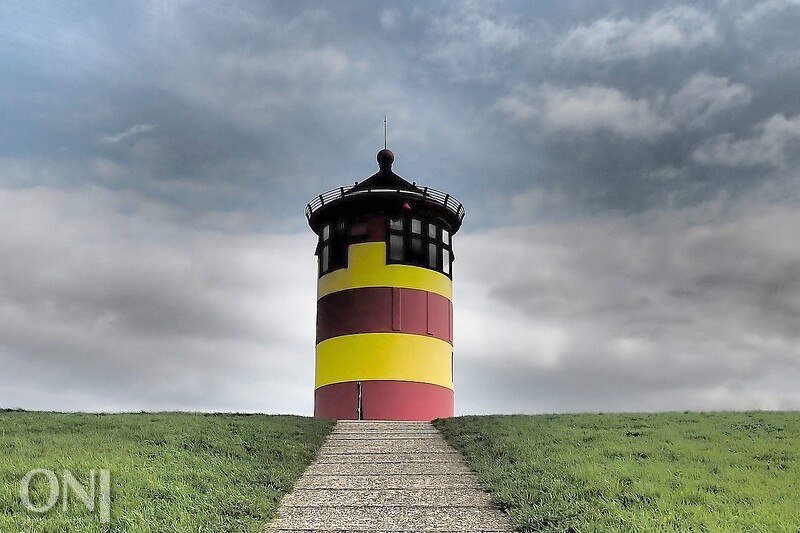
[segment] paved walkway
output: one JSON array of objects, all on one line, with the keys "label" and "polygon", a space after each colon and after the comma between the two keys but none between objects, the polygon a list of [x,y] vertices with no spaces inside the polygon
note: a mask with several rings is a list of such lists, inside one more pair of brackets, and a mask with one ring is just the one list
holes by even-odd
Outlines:
[{"label": "paved walkway", "polygon": [[461,455],[447,444],[439,432],[430,423],[410,422],[386,422],[340,421],[322,448],[318,458],[299,479],[293,491],[282,499],[277,518],[267,525],[265,532],[352,531],[386,532],[437,531],[508,532],[514,531],[506,516],[491,506],[488,494],[481,489],[476,477],[466,466]]}]

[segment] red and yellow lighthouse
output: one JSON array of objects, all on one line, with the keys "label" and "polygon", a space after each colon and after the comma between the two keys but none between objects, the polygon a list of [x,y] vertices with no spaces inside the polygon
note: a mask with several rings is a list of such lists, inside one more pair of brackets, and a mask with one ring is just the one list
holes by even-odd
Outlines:
[{"label": "red and yellow lighthouse", "polygon": [[328,191],[314,198],[305,209],[309,224],[319,238],[317,247],[318,269],[315,399],[314,416],[322,418],[378,420],[429,420],[453,415],[452,266],[453,259],[453,236],[460,227],[465,213],[462,204],[448,194],[409,182],[391,171],[395,155],[385,148],[377,154],[379,171],[362,182]]}]

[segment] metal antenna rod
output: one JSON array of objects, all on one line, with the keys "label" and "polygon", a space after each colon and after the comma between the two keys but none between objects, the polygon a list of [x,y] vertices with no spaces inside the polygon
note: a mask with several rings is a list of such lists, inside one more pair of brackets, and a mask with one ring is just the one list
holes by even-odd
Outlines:
[{"label": "metal antenna rod", "polygon": [[387,118],[385,115],[384,120],[384,149],[387,149],[388,126]]}]

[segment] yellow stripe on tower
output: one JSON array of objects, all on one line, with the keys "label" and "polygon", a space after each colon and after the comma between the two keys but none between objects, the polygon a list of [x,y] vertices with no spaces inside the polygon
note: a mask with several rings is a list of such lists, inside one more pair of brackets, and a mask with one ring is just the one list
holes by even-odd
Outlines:
[{"label": "yellow stripe on tower", "polygon": [[452,346],[447,342],[436,338],[410,334],[392,333],[369,333],[339,336],[318,343],[316,351],[316,388],[335,383],[350,381],[379,380],[394,380],[430,383],[453,389],[452,374]]},{"label": "yellow stripe on tower", "polygon": [[386,244],[382,242],[369,242],[348,246],[348,268],[336,270],[321,277],[318,283],[318,299],[333,292],[362,287],[398,287],[424,290],[436,293],[452,300],[452,281],[445,275],[427,268],[396,264],[386,264]]}]

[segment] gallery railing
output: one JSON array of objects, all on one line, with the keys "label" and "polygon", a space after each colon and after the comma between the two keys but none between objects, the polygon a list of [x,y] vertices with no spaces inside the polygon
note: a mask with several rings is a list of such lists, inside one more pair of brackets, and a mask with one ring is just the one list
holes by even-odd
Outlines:
[{"label": "gallery railing", "polygon": [[351,197],[364,194],[384,193],[393,192],[401,193],[405,196],[419,197],[419,199],[439,205],[444,207],[455,215],[461,223],[465,215],[465,210],[462,204],[449,194],[429,187],[418,187],[418,192],[406,189],[392,189],[386,188],[364,189],[351,190],[356,186],[352,185],[330,190],[318,195],[307,204],[305,211],[306,218],[310,220],[314,212],[326,205],[330,203],[346,196]]}]

